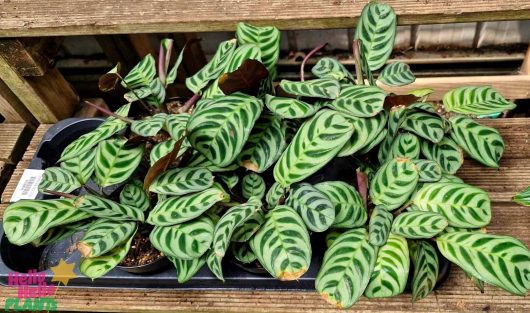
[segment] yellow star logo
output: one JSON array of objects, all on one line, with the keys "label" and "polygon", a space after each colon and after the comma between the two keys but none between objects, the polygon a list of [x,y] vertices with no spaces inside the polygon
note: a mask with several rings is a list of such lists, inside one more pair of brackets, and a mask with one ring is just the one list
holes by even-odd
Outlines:
[{"label": "yellow star logo", "polygon": [[58,265],[50,268],[54,274],[51,281],[54,282],[60,282],[64,284],[62,285],[67,285],[70,279],[76,278],[77,276],[74,272],[75,263],[67,263],[61,258]]}]

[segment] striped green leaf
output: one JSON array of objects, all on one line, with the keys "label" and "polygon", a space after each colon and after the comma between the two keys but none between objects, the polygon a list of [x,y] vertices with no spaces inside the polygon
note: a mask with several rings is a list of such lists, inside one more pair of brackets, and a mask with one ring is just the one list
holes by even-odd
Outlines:
[{"label": "striped green leaf", "polygon": [[287,191],[287,189],[282,187],[278,182],[274,182],[273,184],[267,192],[266,195],[266,201],[269,210],[272,209],[281,203],[283,203],[285,195]]},{"label": "striped green leaf", "polygon": [[237,174],[233,173],[224,173],[216,176],[217,177],[222,180],[223,183],[230,189],[234,188],[238,183],[239,181],[239,177]]},{"label": "striped green leaf", "polygon": [[122,204],[94,195],[87,194],[77,198],[74,205],[80,210],[96,217],[104,218],[116,221],[144,221],[144,212],[139,208],[132,206]]},{"label": "striped green leaf", "polygon": [[134,236],[131,236],[128,241],[110,251],[106,254],[101,256],[90,258],[85,258],[81,259],[79,266],[79,271],[84,275],[92,279],[93,280],[100,277],[105,275],[119,264],[125,257],[129,251]]},{"label": "striped green leaf", "polygon": [[[158,143],[152,147],[149,157],[151,167],[160,159],[172,152],[177,141],[172,139],[170,139]],[[180,148],[177,154],[177,158],[181,157],[190,147],[189,141],[184,140],[180,147]]]},{"label": "striped green leaf", "polygon": [[39,183],[38,190],[43,193],[46,193],[45,190],[55,191],[58,192],[69,193],[82,186],[74,174],[66,170],[61,167],[50,167],[46,168],[43,174],[41,182]]},{"label": "striped green leaf", "polygon": [[397,135],[392,144],[388,153],[388,159],[392,159],[394,158],[401,157],[411,159],[418,159],[420,152],[420,142],[417,136],[413,134],[409,133],[402,133]]},{"label": "striped green leaf", "polygon": [[393,222],[391,232],[395,234],[403,236],[410,239],[427,239],[433,237],[443,231],[448,224],[448,221],[440,214],[434,212],[413,211],[402,213],[395,218]]},{"label": "striped green leaf", "polygon": [[149,237],[152,244],[156,249],[168,256],[185,260],[190,260],[198,258],[204,254],[209,248],[212,242],[214,227],[212,220],[204,216],[202,216],[193,220],[180,224],[172,226],[155,226]]},{"label": "striped green leaf", "polygon": [[159,107],[164,103],[166,95],[165,85],[161,82],[159,78],[154,78],[156,79],[152,80],[149,86],[151,92],[152,93],[145,98],[146,103],[155,107]]},{"label": "striped green leaf", "polygon": [[177,275],[177,281],[180,283],[185,283],[190,279],[203,267],[206,262],[206,254],[198,258],[190,260],[184,260],[168,256],[168,258],[173,264],[175,268]]},{"label": "striped green leaf", "polygon": [[136,207],[145,212],[150,208],[150,200],[148,194],[144,191],[142,182],[138,180],[133,181],[128,183],[124,187],[120,193],[120,203],[126,205]]},{"label": "striped green leaf", "polygon": [[341,113],[358,117],[373,117],[383,110],[383,106],[386,95],[385,91],[375,86],[355,85],[351,85],[342,88],[338,97],[332,102],[328,104],[329,107]]},{"label": "striped green leaf", "polygon": [[55,199],[51,200],[23,200],[13,203],[6,207],[3,216],[3,225],[4,233],[12,244],[19,245],[27,244],[40,237],[50,229],[56,226],[72,223],[89,218],[91,216],[75,208],[73,199]]},{"label": "striped green leaf", "polygon": [[354,129],[353,133],[341,150],[338,155],[340,157],[351,155],[357,152],[367,146],[375,140],[378,135],[382,132],[386,125],[387,119],[387,115],[385,111],[382,111],[381,113],[369,118],[361,118],[348,115],[344,115],[344,118],[352,124]]},{"label": "striped green leaf", "polygon": [[438,114],[437,111],[436,107],[431,103],[425,102],[416,102],[407,106],[407,112],[420,112],[422,111],[428,113],[434,114]]},{"label": "striped green leaf", "polygon": [[91,225],[87,230],[82,238],[77,245],[77,247],[83,257],[87,257],[89,258],[103,255],[128,240],[137,230],[137,226],[135,222],[131,222],[115,221],[103,219],[100,219],[91,224]]},{"label": "striped green leaf", "polygon": [[377,248],[369,244],[368,239],[368,234],[364,228],[358,228],[347,231],[334,240],[331,246],[326,252],[321,266],[316,278],[315,286],[320,295],[329,303],[339,308],[348,308],[355,304],[365,290],[368,284],[374,268],[377,256]]},{"label": "striped green leaf", "polygon": [[171,197],[157,203],[157,204],[150,213],[147,222],[150,224],[158,226],[168,226],[186,222],[198,217],[217,203],[221,201],[227,201],[230,197],[220,189],[212,186],[211,188],[195,193],[183,196]]},{"label": "striped green leaf", "polygon": [[321,110],[314,116],[308,120],[303,124],[277,162],[274,169],[274,174],[275,180],[285,187],[304,179],[317,171],[338,154],[341,148],[351,136],[353,132],[353,127],[346,119],[339,114],[330,110]]},{"label": "striped green leaf", "polygon": [[313,186],[307,183],[301,183],[296,185],[295,185],[286,201],[286,205],[292,207],[302,218],[307,227],[314,232],[322,232],[328,229],[335,222],[335,206],[325,194]]},{"label": "striped green leaf", "polygon": [[530,186],[524,190],[520,192],[513,197],[513,201],[521,205],[526,206],[530,206]]},{"label": "striped green leaf", "polygon": [[449,119],[451,126],[451,138],[468,154],[474,159],[489,167],[498,168],[500,159],[504,151],[504,142],[500,134],[496,129],[481,125],[470,118],[463,116],[454,116]]},{"label": "striped green leaf", "polygon": [[447,226],[443,231],[438,234],[438,236],[440,236],[448,233],[461,232],[477,232],[486,233],[486,228],[463,228],[459,227]]},{"label": "striped green leaf", "polygon": [[435,212],[444,216],[448,221],[450,226],[469,228],[479,228],[488,225],[491,219],[491,205],[489,196],[485,191],[467,184],[457,183],[434,183],[424,185],[416,194],[413,200],[414,208],[421,211]]},{"label": "striped green leaf", "polygon": [[360,155],[365,154],[369,152],[375,147],[381,143],[386,137],[388,132],[386,128],[384,128],[381,132],[377,134],[375,138],[364,147],[359,150],[357,154]]},{"label": "striped green leaf", "polygon": [[211,80],[216,79],[220,76],[227,64],[236,48],[236,39],[228,40],[227,41],[221,42],[216,52],[210,61],[202,68],[196,73],[192,76],[187,78],[185,82],[187,88],[191,90],[193,93],[198,94],[206,87]]},{"label": "striped green leaf", "polygon": [[379,168],[371,182],[369,191],[371,199],[374,204],[384,206],[386,209],[391,210],[397,209],[405,203],[414,190],[419,179],[419,176],[417,168],[411,160],[406,158],[396,158],[388,161]]},{"label": "striped green leaf", "polygon": [[413,160],[413,162],[416,166],[418,170],[419,174],[419,182],[436,182],[440,180],[442,176],[442,170],[440,166],[437,162],[428,160],[424,160],[418,159],[420,160]]},{"label": "striped green leaf", "polygon": [[230,249],[232,254],[235,258],[237,260],[240,262],[245,263],[251,263],[257,260],[256,256],[250,247],[249,243],[242,243],[236,242],[231,244]]},{"label": "striped green leaf", "polygon": [[267,213],[265,222],[260,229],[252,238],[249,242],[252,250],[260,263],[272,276],[280,280],[296,280],[302,276],[308,269],[311,261],[312,250],[311,248],[309,234],[304,223],[297,213],[290,207],[283,205],[279,205]]},{"label": "striped green leaf", "polygon": [[276,64],[279,57],[280,47],[280,32],[277,28],[272,26],[260,27],[241,22],[237,24],[236,33],[236,37],[239,44],[257,44],[261,51],[261,60],[263,64],[270,72],[276,67]]},{"label": "striped green leaf", "polygon": [[155,78],[156,74],[155,59],[151,54],[148,54],[134,67],[131,70],[123,79],[121,83],[123,87],[130,89],[134,89],[140,87],[146,87],[150,85],[151,81]]},{"label": "striped green leaf", "polygon": [[[59,162],[65,161],[81,155],[95,147],[99,142],[108,138],[127,127],[127,123],[114,117],[108,117],[105,121],[94,130],[81,136],[68,145],[63,151],[59,160]],[[130,107],[130,103],[119,108],[115,113],[118,115],[126,117],[128,114]]]},{"label": "striped green leaf", "polygon": [[99,143],[96,151],[95,164],[95,181],[99,186],[104,187],[121,183],[127,180],[140,164],[144,150],[143,145],[133,146],[127,146],[127,138],[115,138],[105,140]]},{"label": "striped green leaf", "polygon": [[[184,51],[186,50],[187,42],[182,48],[173,66],[169,71],[167,74],[164,85],[167,87],[168,85],[173,84],[177,76],[178,70],[179,67],[183,59]],[[169,66],[169,62],[171,57],[171,51],[168,52],[166,59],[166,66]],[[171,43],[171,49],[172,47],[173,43],[172,45]]]},{"label": "striped green leaf", "polygon": [[171,114],[167,115],[163,128],[168,132],[173,140],[178,141],[185,133],[186,129],[186,125],[189,119],[190,114],[186,113],[182,113],[180,114]]},{"label": "striped green leaf", "polygon": [[463,150],[452,139],[448,137],[444,137],[440,142],[435,144],[429,141],[423,141],[421,145],[421,150],[423,155],[428,159],[438,163],[444,173],[455,174],[464,162]]},{"label": "striped green leaf", "polygon": [[123,95],[125,100],[128,102],[132,102],[137,101],[141,99],[144,99],[151,95],[153,91],[152,91],[150,87],[141,87],[133,90],[131,90]]},{"label": "striped green leaf", "polygon": [[346,78],[350,81],[354,81],[355,78],[337,59],[328,57],[322,57],[313,67],[311,71],[316,77],[321,78],[331,78],[340,81]]},{"label": "striped green leaf", "polygon": [[481,233],[477,232],[472,233],[464,232],[455,232],[442,235],[436,239],[437,244],[440,251],[447,259],[456,264],[469,274],[483,281],[501,288],[515,295],[525,296],[530,289],[530,251],[522,242],[512,237]]},{"label": "striped green leaf", "polygon": [[341,181],[327,181],[314,185],[314,187],[328,198],[331,202],[335,210],[335,218],[331,226],[335,228],[351,228],[360,227],[364,225],[367,219],[367,212],[363,201],[360,195],[355,188],[351,185]]},{"label": "striped green leaf", "polygon": [[409,246],[410,254],[414,269],[411,285],[413,301],[417,301],[426,297],[434,288],[438,279],[439,265],[438,257],[434,247],[426,241],[422,240],[415,241],[409,241]]},{"label": "striped green leaf", "polygon": [[215,253],[213,249],[212,249],[207,253],[206,262],[211,272],[220,280],[224,282],[224,280],[222,268],[222,257],[218,257]]},{"label": "striped green leaf", "polygon": [[401,236],[394,234],[390,234],[386,244],[379,249],[375,266],[368,285],[364,293],[367,298],[378,298],[391,297],[403,293],[408,278],[410,266],[410,260],[407,240]]},{"label": "striped green leaf", "polygon": [[325,238],[326,242],[326,247],[329,248],[332,244],[344,231],[345,230],[341,230],[333,229],[329,231],[328,231]]},{"label": "striped green leaf", "polygon": [[184,195],[195,192],[202,191],[212,186],[214,181],[212,173],[208,170],[204,168],[175,168],[166,171],[157,177],[152,183],[149,188],[149,191],[160,194],[175,196]]},{"label": "striped green leaf", "polygon": [[265,221],[265,217],[262,210],[258,210],[249,218],[241,225],[235,229],[231,238],[231,242],[246,242],[258,231],[261,226]]},{"label": "striped green leaf", "polygon": [[376,207],[372,212],[369,223],[369,241],[371,245],[378,246],[383,246],[387,241],[388,237],[390,233],[391,227],[393,220],[393,214],[389,212],[389,211],[382,207]]},{"label": "striped green leaf", "polygon": [[258,119],[249,137],[237,159],[239,164],[249,170],[260,173],[265,171],[277,161],[286,146],[286,129],[280,117],[273,115],[264,113]]},{"label": "striped green leaf", "polygon": [[154,136],[161,130],[165,123],[168,114],[163,113],[159,113],[152,116],[147,117],[143,119],[133,121],[131,125],[131,130],[132,132],[144,137],[149,137]]},{"label": "striped green leaf", "polygon": [[242,193],[243,197],[247,199],[254,197],[261,199],[265,196],[266,185],[264,179],[259,175],[255,173],[251,173],[244,176],[241,183]]},{"label": "striped green leaf", "polygon": [[303,81],[293,81],[283,80],[280,82],[280,86],[284,91],[288,93],[296,96],[321,98],[328,99],[334,99],[338,97],[340,92],[340,85],[338,81],[334,79],[328,78],[320,78],[318,79],[309,80]]},{"label": "striped green leaf", "polygon": [[36,239],[31,242],[32,245],[37,247],[44,246],[56,243],[72,236],[77,232],[82,231],[86,229],[91,225],[92,221],[91,219],[87,219],[68,224],[62,225],[48,229],[43,235]]},{"label": "striped green leaf", "polygon": [[414,133],[421,137],[430,141],[434,143],[437,143],[441,141],[445,133],[443,120],[438,116],[431,114],[423,112],[414,112],[408,115],[402,124],[402,128],[406,130]]},{"label": "striped green leaf", "polygon": [[320,109],[320,106],[316,104],[310,104],[301,100],[293,98],[270,96],[272,95],[265,95],[265,103],[268,109],[276,115],[282,118],[287,119],[293,119],[304,118],[312,116]]},{"label": "striped green leaf", "polygon": [[361,39],[363,45],[365,58],[371,71],[377,70],[383,66],[388,59],[393,49],[397,27],[396,16],[393,10],[389,5],[379,2],[369,2],[364,8],[358,22],[355,34],[355,39]]},{"label": "striped green leaf", "polygon": [[95,149],[91,149],[75,157],[61,162],[60,166],[74,175],[77,179],[79,183],[84,184],[89,180],[93,173],[95,168]]},{"label": "striped green leaf", "polygon": [[480,87],[461,87],[453,89],[446,93],[443,98],[444,109],[448,112],[453,112],[471,115],[481,115],[492,114],[514,109],[516,105],[502,97],[502,95],[489,86],[484,86]]},{"label": "striped green leaf", "polygon": [[241,226],[255,214],[261,207],[261,202],[256,198],[251,198],[247,203],[241,204],[231,208],[225,213],[217,223],[214,230],[212,247],[217,257],[224,257],[226,252],[227,251],[233,234],[236,229]]},{"label": "striped green leaf", "polygon": [[399,106],[394,106],[390,109],[389,114],[388,122],[389,136],[394,137],[395,137],[398,131],[406,117],[409,112],[409,111],[406,106],[402,105],[397,105]]},{"label": "striped green leaf", "polygon": [[389,64],[381,71],[377,80],[388,86],[402,86],[410,84],[415,81],[415,77],[413,73],[412,73],[408,64],[400,62],[394,62]]},{"label": "striped green leaf", "polygon": [[212,172],[230,172],[236,170],[239,166],[235,163],[223,167],[215,165],[211,161],[198,151],[194,151],[191,157],[185,166],[190,167],[205,168]]},{"label": "striped green leaf", "polygon": [[218,166],[223,167],[230,165],[241,151],[249,135],[252,128],[262,111],[262,101],[256,98],[239,93],[234,94],[213,100],[211,104],[202,106],[198,105],[189,119],[187,126],[188,134],[188,139],[193,147],[204,155],[213,163]]}]

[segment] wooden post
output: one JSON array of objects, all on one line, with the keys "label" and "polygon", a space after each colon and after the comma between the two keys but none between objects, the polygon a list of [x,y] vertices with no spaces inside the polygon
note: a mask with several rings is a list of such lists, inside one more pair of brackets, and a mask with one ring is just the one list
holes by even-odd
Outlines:
[{"label": "wooden post", "polygon": [[63,37],[39,38],[31,38],[9,39],[0,40],[0,53],[8,63],[12,64],[19,74],[23,76],[43,76],[51,67],[63,41]]},{"label": "wooden post", "polygon": [[[12,110],[4,110],[13,122],[12,112],[18,112],[23,115],[19,118],[31,124],[31,119],[26,116],[28,110],[39,123],[53,123],[65,118],[72,116],[78,100],[77,94],[57,69],[48,70],[50,63],[50,56],[32,57],[39,54],[38,48],[49,47],[41,40],[26,40],[23,45],[21,41],[10,39],[0,41],[0,80],[4,82],[0,86],[0,94],[5,98],[13,98],[7,90],[8,88],[20,101],[8,100],[12,106]],[[40,76],[31,76],[23,77],[22,73],[29,74],[37,74]],[[56,43],[54,38],[47,39]],[[5,83],[6,88],[2,91],[2,87]],[[29,46],[32,42],[36,46]],[[23,110],[21,104],[26,108]],[[16,56],[24,56],[19,58]]]},{"label": "wooden post", "polygon": [[530,45],[527,49],[521,68],[520,72],[524,75],[530,75]]}]

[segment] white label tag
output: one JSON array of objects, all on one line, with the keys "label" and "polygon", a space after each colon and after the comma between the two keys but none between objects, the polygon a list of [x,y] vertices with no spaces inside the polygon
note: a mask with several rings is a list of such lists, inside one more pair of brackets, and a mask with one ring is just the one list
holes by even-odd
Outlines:
[{"label": "white label tag", "polygon": [[35,199],[38,193],[38,187],[42,179],[43,174],[45,170],[30,169],[26,169],[18,183],[16,188],[9,202],[15,202],[22,199]]}]

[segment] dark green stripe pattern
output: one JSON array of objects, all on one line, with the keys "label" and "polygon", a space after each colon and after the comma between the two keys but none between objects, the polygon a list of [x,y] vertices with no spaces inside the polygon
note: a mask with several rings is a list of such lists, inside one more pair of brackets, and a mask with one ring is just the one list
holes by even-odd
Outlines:
[{"label": "dark green stripe pattern", "polygon": [[436,182],[440,180],[442,176],[442,170],[440,166],[437,162],[428,160],[423,160],[419,159],[417,160],[413,160],[413,162],[416,166],[418,170],[419,174],[419,183],[426,182]]},{"label": "dark green stripe pattern", "polygon": [[312,231],[317,232],[322,232],[328,229],[335,222],[335,207],[326,195],[313,186],[307,183],[301,183],[296,185],[295,185],[286,201],[286,204],[296,210],[297,212],[302,218],[307,227]]},{"label": "dark green stripe pattern", "polygon": [[87,230],[77,246],[83,257],[96,257],[105,254],[130,238],[137,231],[137,226],[135,222],[131,222],[115,221],[103,219],[100,219],[91,224],[91,225]]},{"label": "dark green stripe pattern", "polygon": [[516,106],[514,103],[507,100],[499,93],[496,90],[489,86],[482,86],[480,87],[461,87],[451,90],[444,95],[443,100],[444,107],[447,112],[452,112],[474,116],[492,114],[514,109]]},{"label": "dark green stripe pattern", "polygon": [[526,206],[530,206],[530,186],[524,190],[520,192],[514,196],[513,201],[521,205]]},{"label": "dark green stripe pattern", "polygon": [[73,173],[60,167],[50,167],[46,168],[43,174],[42,179],[38,187],[39,192],[46,193],[45,190],[55,191],[58,192],[69,193],[81,187],[81,184]]},{"label": "dark green stripe pattern", "polygon": [[134,236],[131,236],[129,240],[123,244],[115,248],[106,254],[104,255],[92,258],[85,258],[81,259],[79,266],[79,271],[84,275],[92,279],[93,280],[100,277],[105,275],[120,263],[124,259],[128,252],[130,248]]},{"label": "dark green stripe pattern", "polygon": [[383,246],[386,242],[390,233],[391,228],[393,220],[393,214],[384,208],[379,206],[374,208],[370,217],[369,226],[369,241],[371,245],[378,246]]},{"label": "dark green stripe pattern", "polygon": [[155,136],[162,128],[166,121],[167,114],[163,113],[159,113],[152,116],[149,116],[143,119],[133,121],[131,125],[131,130],[132,132],[144,137],[148,137]]},{"label": "dark green stripe pattern", "polygon": [[273,96],[269,95],[265,95],[265,103],[268,109],[276,115],[282,118],[287,119],[296,119],[309,117],[314,115],[321,107],[318,103],[310,104],[301,100],[293,98],[281,97]]},{"label": "dark green stripe pattern", "polygon": [[213,185],[214,179],[212,173],[208,170],[204,168],[175,168],[166,171],[157,177],[152,183],[149,188],[149,191],[159,194],[174,196],[184,195],[205,190]]},{"label": "dark green stripe pattern", "polygon": [[264,179],[259,175],[255,173],[251,173],[244,176],[241,183],[242,193],[243,197],[247,199],[254,197],[258,199],[262,199],[265,195],[266,187]]},{"label": "dark green stripe pattern", "polygon": [[139,208],[132,206],[122,204],[94,195],[87,194],[77,198],[74,203],[77,208],[93,216],[118,221],[144,221],[144,212]]},{"label": "dark green stripe pattern", "polygon": [[411,240],[409,243],[410,254],[414,269],[411,285],[413,301],[417,301],[426,297],[434,288],[437,282],[439,270],[439,263],[437,254],[434,247],[426,241],[422,240]]},{"label": "dark green stripe pattern", "polygon": [[121,183],[127,180],[140,164],[144,150],[143,145],[133,146],[127,146],[128,139],[124,138],[114,138],[105,140],[99,143],[96,151],[95,166],[95,180],[98,185],[102,187],[105,187]]},{"label": "dark green stripe pattern", "polygon": [[145,212],[150,208],[150,200],[148,194],[144,191],[142,182],[138,180],[133,180],[124,186],[124,187],[120,193],[120,203],[126,205],[136,207]]},{"label": "dark green stripe pattern", "polygon": [[455,141],[448,137],[444,137],[439,143],[433,143],[427,140],[424,140],[421,145],[421,150],[423,155],[428,159],[437,162],[440,166],[443,172],[450,174],[455,174],[464,162],[464,157],[462,148],[457,145]]},{"label": "dark green stripe pattern", "polygon": [[296,96],[309,97],[321,98],[326,99],[335,99],[339,96],[340,90],[340,86],[339,82],[333,79],[329,78],[321,78],[317,79],[302,81],[293,81],[283,80],[280,82],[280,86],[284,91],[288,93]]},{"label": "dark green stripe pattern", "polygon": [[339,112],[356,117],[373,117],[382,111],[386,93],[381,89],[375,86],[355,85],[349,85],[341,89],[340,94],[334,101],[328,104],[329,107]]},{"label": "dark green stripe pattern", "polygon": [[95,157],[96,149],[91,149],[75,157],[61,162],[60,166],[74,175],[81,184],[85,184],[91,177],[94,171],[95,167]]},{"label": "dark green stripe pattern", "polygon": [[334,228],[354,228],[363,226],[367,220],[367,212],[363,201],[360,195],[352,185],[341,181],[327,181],[314,185],[314,187],[328,198],[334,207],[335,211],[335,218],[331,226]]},{"label": "dark green stripe pattern", "polygon": [[434,212],[412,211],[402,213],[395,218],[393,222],[391,232],[409,239],[426,239],[434,237],[442,231],[448,226],[448,220],[439,214]]},{"label": "dark green stripe pattern", "polygon": [[415,81],[415,77],[413,73],[412,73],[408,64],[400,62],[394,62],[389,64],[381,71],[377,80],[388,86],[402,86],[410,84]]}]

